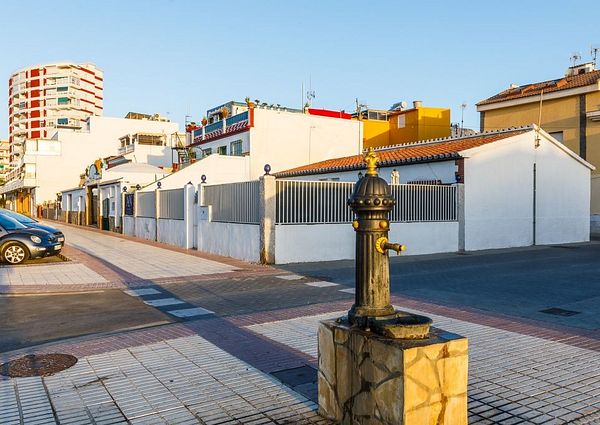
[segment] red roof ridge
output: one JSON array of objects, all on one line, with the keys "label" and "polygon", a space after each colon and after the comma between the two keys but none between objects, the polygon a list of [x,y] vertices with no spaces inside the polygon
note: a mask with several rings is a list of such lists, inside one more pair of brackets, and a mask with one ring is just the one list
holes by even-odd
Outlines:
[{"label": "red roof ridge", "polygon": [[600,70],[594,70],[580,74],[571,75],[539,82],[523,84],[517,87],[506,89],[477,103],[476,106],[484,105],[528,97],[537,95],[542,91],[549,93],[597,84],[600,79]]},{"label": "red roof ridge", "polygon": [[[432,162],[442,161],[461,158],[460,152],[537,129],[534,124],[525,126],[508,128],[483,132],[474,135],[442,138],[377,148],[380,157],[379,166],[385,167],[415,163]],[[348,171],[364,169],[365,165],[361,154],[329,159],[275,173],[278,178],[315,174],[324,174],[341,171]]]},{"label": "red roof ridge", "polygon": [[410,146],[416,146],[433,144],[458,140],[463,140],[475,138],[492,134],[497,134],[520,131],[523,130],[534,130],[537,126],[534,124],[528,124],[526,125],[509,127],[498,129],[494,129],[463,136],[449,136],[440,138],[429,139],[383,146],[374,148],[374,151],[383,151]]}]

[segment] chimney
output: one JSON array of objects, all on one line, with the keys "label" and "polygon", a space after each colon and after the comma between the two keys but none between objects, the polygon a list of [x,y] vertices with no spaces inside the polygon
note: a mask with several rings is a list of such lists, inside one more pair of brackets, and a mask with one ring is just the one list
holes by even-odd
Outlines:
[{"label": "chimney", "polygon": [[418,100],[414,100],[416,101],[413,101],[413,108],[418,108],[422,107],[422,101]]}]

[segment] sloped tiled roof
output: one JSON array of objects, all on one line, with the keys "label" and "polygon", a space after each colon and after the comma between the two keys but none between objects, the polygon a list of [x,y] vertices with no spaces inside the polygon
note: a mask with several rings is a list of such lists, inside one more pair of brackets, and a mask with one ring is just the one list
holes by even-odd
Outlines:
[{"label": "sloped tiled roof", "polygon": [[593,84],[597,84],[600,79],[600,69],[582,74],[542,82],[527,84],[514,88],[510,88],[484,100],[477,103],[477,106],[505,101],[532,96],[539,95],[543,89],[544,94],[587,86]]},{"label": "sloped tiled roof", "polygon": [[[381,148],[376,150],[379,158],[378,167],[384,167],[403,165],[412,163],[435,162],[460,158],[460,152],[521,134],[532,130],[532,126],[527,126],[482,133],[470,136],[438,139],[410,144]],[[362,155],[351,156],[327,160],[275,173],[276,177],[288,177],[315,174],[323,174],[344,171],[360,170],[366,168]]]}]

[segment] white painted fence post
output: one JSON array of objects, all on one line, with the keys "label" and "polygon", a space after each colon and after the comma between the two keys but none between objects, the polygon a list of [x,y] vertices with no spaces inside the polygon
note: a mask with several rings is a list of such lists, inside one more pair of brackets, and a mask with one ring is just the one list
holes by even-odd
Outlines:
[{"label": "white painted fence post", "polygon": [[457,186],[457,202],[458,234],[458,252],[464,252],[466,244],[465,237],[465,199],[464,184],[460,182]]},{"label": "white painted fence post", "polygon": [[194,235],[193,237],[195,215],[196,213],[194,206],[195,190],[193,183],[189,182],[184,186],[184,212],[185,234],[185,248],[189,249],[193,248],[193,243]]},{"label": "white painted fence post", "polygon": [[[125,204],[126,192],[121,189],[120,193],[121,193],[120,216],[120,221],[121,221],[120,225],[121,233],[125,235],[125,228],[124,230],[125,224]],[[123,187],[126,189],[126,186]]]},{"label": "white painted fence post", "polygon": [[160,205],[160,190],[156,188],[155,193],[155,241],[159,241],[159,227]]},{"label": "white painted fence post", "polygon": [[132,235],[137,237],[137,218],[139,209],[138,204],[139,206],[139,198],[138,191],[137,188],[134,192],[134,201],[133,222],[133,231]]},{"label": "white painted fence post", "polygon": [[275,231],[276,197],[276,177],[269,175],[260,176],[259,191],[259,209],[260,231],[260,262],[263,264],[275,264]]}]

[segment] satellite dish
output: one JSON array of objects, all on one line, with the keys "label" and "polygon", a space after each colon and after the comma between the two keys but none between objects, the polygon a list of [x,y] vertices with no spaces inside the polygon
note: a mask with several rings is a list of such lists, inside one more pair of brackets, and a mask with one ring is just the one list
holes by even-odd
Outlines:
[{"label": "satellite dish", "polygon": [[408,104],[406,101],[402,101],[401,103],[400,101],[400,107],[403,109],[407,108]]}]

